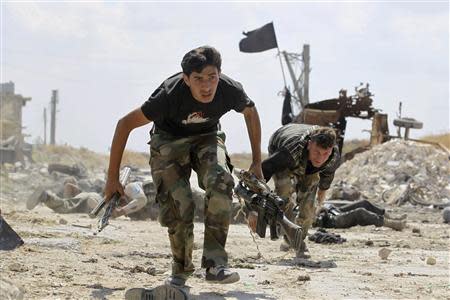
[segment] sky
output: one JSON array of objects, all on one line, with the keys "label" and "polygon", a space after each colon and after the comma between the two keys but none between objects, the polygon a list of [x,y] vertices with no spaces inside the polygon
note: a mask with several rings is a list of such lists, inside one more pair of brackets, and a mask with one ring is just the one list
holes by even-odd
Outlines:
[{"label": "sky", "polygon": [[[47,108],[48,116],[52,89],[57,89],[59,93],[56,133],[56,142],[90,149],[104,153],[108,152],[116,124],[120,117],[141,105],[165,78],[181,70],[180,63],[185,52],[202,45],[212,45],[222,53],[222,72],[242,83],[248,95],[256,104],[262,123],[262,151],[266,152],[269,137],[281,124],[282,97],[278,93],[285,87],[276,48],[258,53],[239,53],[238,42],[244,37],[241,32],[253,30],[273,21],[280,51],[301,53],[303,44],[309,44],[311,60],[310,89],[310,102],[338,97],[339,89],[345,88],[350,95],[360,82],[369,82],[375,107],[388,114],[391,135],[396,132],[392,122],[397,116],[399,101],[403,103],[402,116],[414,118],[424,123],[423,129],[410,132],[412,137],[449,132],[449,1],[432,1],[314,2],[135,2],[116,1],[26,2],[1,1],[1,82],[14,81],[17,94],[33,98],[23,109],[23,126],[29,143],[44,137],[43,109]],[[243,114],[231,111],[222,118],[222,127],[227,134],[227,146],[230,153],[251,152]],[[128,150],[147,152],[150,125],[132,131],[127,146]],[[371,124],[368,120],[348,119],[346,138],[368,138]]]}]

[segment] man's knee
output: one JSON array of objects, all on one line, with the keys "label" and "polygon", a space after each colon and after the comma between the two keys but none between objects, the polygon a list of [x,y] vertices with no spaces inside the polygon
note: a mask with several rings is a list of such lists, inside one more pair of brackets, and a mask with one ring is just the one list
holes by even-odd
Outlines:
[{"label": "man's knee", "polygon": [[169,207],[160,204],[160,208],[159,211],[158,220],[161,225],[161,226],[166,227],[172,228],[176,227],[179,223],[179,221],[180,221]]},{"label": "man's knee", "polygon": [[286,184],[282,185],[276,185],[275,189],[275,193],[286,201],[288,201],[293,192],[292,187],[290,181]]},{"label": "man's knee", "polygon": [[177,240],[177,242],[181,235],[183,238],[182,240],[193,233],[194,226],[193,222],[189,221],[184,222],[182,221],[178,221],[176,222],[175,222],[169,226],[168,227],[167,225],[168,229],[169,238],[172,238]]},{"label": "man's knee", "polygon": [[291,198],[290,197],[294,192],[292,181],[290,175],[287,171],[283,171],[275,174],[274,179],[275,189],[275,193],[282,198],[287,201]]},{"label": "man's knee", "polygon": [[358,217],[363,218],[369,213],[365,208],[361,207],[360,207],[358,208],[357,208],[347,213],[348,214],[350,215],[351,214]]},{"label": "man's knee", "polygon": [[[160,223],[163,227],[174,227],[182,223],[188,223],[193,221],[194,217],[195,203],[188,197],[192,197],[190,190],[184,190],[182,191],[185,196],[178,198],[174,199],[174,194],[168,191],[163,191],[158,194],[157,198],[159,205],[159,214],[158,219]],[[180,193],[182,192],[178,191]]]},{"label": "man's knee", "polygon": [[203,183],[208,194],[222,194],[226,196],[231,199],[233,191],[234,185],[234,180],[232,176],[229,172],[227,168],[218,164],[209,168],[205,175],[204,182]]},{"label": "man's knee", "polygon": [[225,223],[229,223],[231,215],[232,209],[232,200],[227,198],[222,195],[214,195],[214,192],[208,197],[207,202],[205,215],[206,213],[206,218],[211,222]]}]

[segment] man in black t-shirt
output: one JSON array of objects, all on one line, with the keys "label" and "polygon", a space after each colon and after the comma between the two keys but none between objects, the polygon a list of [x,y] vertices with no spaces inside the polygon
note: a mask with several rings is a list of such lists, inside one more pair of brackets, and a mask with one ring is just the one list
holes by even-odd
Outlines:
[{"label": "man in black t-shirt", "polygon": [[206,280],[221,283],[231,283],[239,280],[238,273],[230,271],[227,267],[227,255],[225,248],[231,212],[232,192],[234,184],[230,171],[231,167],[225,145],[225,134],[219,129],[219,120],[223,114],[231,110],[242,113],[245,119],[252,149],[253,161],[249,170],[262,179],[260,143],[261,133],[259,117],[253,102],[248,97],[239,83],[221,73],[221,57],[217,50],[207,45],[190,51],[184,57],[181,64],[183,72],[174,75],[164,81],[143,105],[119,120],[115,132],[112,144],[108,174],[105,190],[107,200],[116,190],[123,194],[123,189],[119,182],[119,167],[129,133],[135,128],[154,122],[150,140],[151,152],[150,165],[157,193],[156,199],[160,204],[159,220],[162,226],[167,227],[173,257],[172,274],[165,282],[177,286],[184,286],[186,279],[195,270],[192,262],[193,242],[193,223],[195,206],[192,196],[189,180],[193,169],[197,174],[199,186],[205,190],[205,223],[202,267],[206,268]]}]

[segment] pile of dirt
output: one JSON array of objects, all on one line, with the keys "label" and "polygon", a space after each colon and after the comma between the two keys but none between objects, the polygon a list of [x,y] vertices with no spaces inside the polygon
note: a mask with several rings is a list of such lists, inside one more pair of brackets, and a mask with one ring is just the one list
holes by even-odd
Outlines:
[{"label": "pile of dirt", "polygon": [[[78,148],[67,145],[33,145],[32,156],[32,161],[26,157],[24,161],[11,164],[6,163],[1,165],[0,170],[0,178],[2,187],[1,192],[0,199],[7,199],[15,201],[24,201],[32,191],[39,187],[43,187],[47,189],[54,190],[61,187],[64,180],[67,176],[73,176],[83,178],[88,181],[105,180],[105,176],[108,165],[109,155],[95,152],[83,147]],[[123,157],[122,166],[126,165],[132,167],[134,177],[141,175],[141,168],[145,174],[134,180],[139,180],[143,177],[147,177],[149,169],[148,164],[150,154],[129,151],[125,151]],[[62,172],[61,168],[68,170],[79,170],[79,172],[73,173]]]},{"label": "pile of dirt", "polygon": [[352,186],[361,193],[363,197],[376,201],[399,205],[409,202],[413,204],[443,206],[450,203],[450,164],[448,154],[435,146],[404,140],[396,139],[374,147],[368,151],[358,154],[353,159],[342,164],[336,172],[333,189],[337,189],[343,186]]}]

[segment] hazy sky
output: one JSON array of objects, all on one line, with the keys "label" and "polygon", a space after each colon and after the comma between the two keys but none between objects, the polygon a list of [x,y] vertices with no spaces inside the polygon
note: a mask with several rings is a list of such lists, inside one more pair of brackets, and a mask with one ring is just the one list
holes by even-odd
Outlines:
[{"label": "hazy sky", "polygon": [[[14,81],[17,93],[33,98],[23,110],[24,132],[32,135],[27,139],[32,142],[38,136],[43,137],[43,109],[49,106],[52,89],[58,89],[60,96],[57,119],[56,141],[104,152],[108,151],[117,120],[131,110],[141,105],[165,78],[179,71],[181,58],[190,49],[206,44],[214,46],[222,53],[224,73],[241,82],[249,96],[255,101],[261,117],[263,134],[262,147],[265,153],[270,135],[280,125],[282,98],[276,94],[284,87],[276,49],[251,54],[238,52],[238,44],[243,31],[253,30],[273,20],[280,50],[300,53],[305,42],[311,45],[310,102],[337,97],[339,89],[346,88],[351,95],[355,86],[367,81],[374,96],[374,106],[389,114],[390,131],[395,132],[392,122],[396,115],[399,101],[403,101],[403,115],[415,118],[424,122],[424,129],[412,133],[412,137],[449,131],[449,1],[431,2],[314,2],[262,2],[258,3],[244,2],[72,2],[1,2],[1,82]],[[251,152],[243,116],[232,110],[221,121],[227,136],[227,145],[230,152]],[[133,131],[128,144],[128,150],[147,151],[149,126]],[[370,122],[349,119],[347,138],[367,138],[369,134],[361,130],[370,128]]]}]

